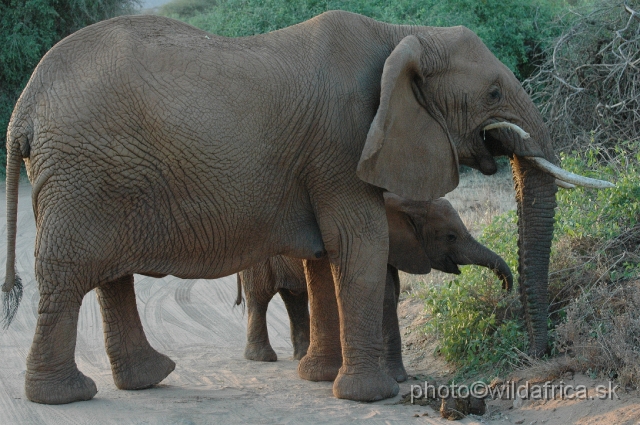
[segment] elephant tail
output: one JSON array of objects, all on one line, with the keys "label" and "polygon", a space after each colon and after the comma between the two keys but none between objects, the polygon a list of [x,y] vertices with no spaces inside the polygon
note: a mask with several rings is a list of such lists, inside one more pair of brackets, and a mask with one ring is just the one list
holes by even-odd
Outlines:
[{"label": "elephant tail", "polygon": [[244,313],[244,299],[242,296],[242,280],[241,273],[243,272],[239,272],[238,274],[237,272],[237,297],[235,303],[235,305],[243,305],[243,315]]},{"label": "elephant tail", "polygon": [[22,282],[15,269],[16,247],[17,219],[18,193],[21,163],[23,158],[21,145],[27,146],[28,142],[26,136],[16,137],[10,126],[7,138],[6,194],[7,240],[7,246],[6,269],[5,281],[2,287],[3,295],[3,315],[1,320],[4,329],[8,328],[14,318],[23,295],[23,287]]}]

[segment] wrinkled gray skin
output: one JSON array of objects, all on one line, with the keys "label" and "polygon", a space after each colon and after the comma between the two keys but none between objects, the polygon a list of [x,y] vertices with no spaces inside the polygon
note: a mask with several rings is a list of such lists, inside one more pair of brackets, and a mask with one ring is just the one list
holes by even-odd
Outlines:
[{"label": "wrinkled gray skin", "polygon": [[[429,273],[431,268],[450,273],[459,274],[458,265],[473,264],[491,268],[502,281],[504,289],[510,290],[513,282],[513,276],[505,261],[498,255],[475,240],[468,231],[456,211],[445,198],[424,202],[408,201],[389,193],[385,193],[385,204],[390,234],[389,263],[387,267],[383,313],[384,362],[388,374],[399,382],[406,380],[407,376],[402,360],[401,338],[397,315],[397,306],[400,289],[398,269],[408,273],[419,274]],[[291,338],[294,350],[293,359],[300,359],[306,355],[310,340],[310,320],[308,306],[307,286],[302,261],[277,255],[238,274],[238,295],[237,304],[241,304],[243,287],[246,295],[248,318],[247,343],[244,354],[247,359],[261,361],[277,361],[277,356],[269,342],[266,319],[268,304],[276,292],[281,295],[290,318]],[[333,349],[337,351],[336,356],[340,357],[339,335],[334,335]]]},{"label": "wrinkled gray skin", "polygon": [[[383,298],[389,240],[383,197],[384,189],[409,199],[427,201],[444,195],[458,185],[458,164],[470,165],[488,174],[496,172],[495,155],[511,157],[518,206],[520,287],[533,355],[546,351],[548,260],[553,229],[556,187],[554,177],[540,171],[525,157],[541,157],[555,163],[551,141],[540,114],[512,73],[468,29],[387,25],[356,14],[335,11],[279,31],[246,38],[231,39],[215,36],[174,20],[146,15],[116,18],[89,26],[57,43],[41,60],[15,107],[7,132],[7,273],[3,289],[16,297],[15,250],[19,169],[23,159],[31,182],[36,227],[35,272],[40,294],[37,325],[26,368],[25,393],[31,401],[53,404],[91,399],[98,391],[93,381],[79,371],[74,360],[78,313],[84,295],[95,288],[102,309],[106,347],[117,387],[127,389],[149,388],[172,372],[175,363],[148,345],[134,304],[133,274],[213,279],[234,273],[277,255],[325,259],[305,262],[311,312],[315,311],[308,353],[299,364],[298,374],[309,381],[334,375],[333,395],[354,400],[378,400],[396,395],[400,387],[381,367]],[[526,141],[510,129],[481,130],[495,121],[512,121],[532,135]],[[322,348],[340,331],[342,359],[323,357]],[[336,376],[335,361],[342,363]]]}]

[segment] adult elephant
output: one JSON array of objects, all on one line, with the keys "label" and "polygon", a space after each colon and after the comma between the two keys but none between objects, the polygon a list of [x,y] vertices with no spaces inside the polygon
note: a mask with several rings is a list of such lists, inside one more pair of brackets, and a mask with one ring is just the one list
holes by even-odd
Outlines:
[{"label": "adult elephant", "polygon": [[[488,174],[497,170],[493,155],[511,155],[517,192],[520,235],[520,282],[534,355],[546,350],[547,268],[553,226],[555,179],[538,165],[555,162],[550,140],[539,113],[510,71],[496,59],[473,33],[465,29],[389,25],[346,12],[328,12],[301,24],[260,36],[232,39],[214,36],[175,20],[153,16],[121,17],[91,25],[57,43],[41,60],[15,107],[7,133],[7,274],[3,290],[18,300],[15,272],[16,207],[20,161],[24,159],[33,188],[33,205],[36,221],[35,272],[40,294],[37,328],[27,362],[25,388],[28,399],[43,403],[64,403],[92,398],[97,390],[93,381],[78,370],[74,358],[78,313],[83,295],[95,288],[102,308],[106,346],[118,388],[144,388],[157,383],[173,370],[173,362],[151,348],[142,333],[134,299],[133,274],[195,278],[215,278],[237,272],[276,254],[310,259],[328,253],[331,271],[309,261],[311,309],[335,292],[340,313],[343,363],[332,389],[336,397],[370,401],[395,395],[398,384],[380,368],[382,308],[388,241],[382,190],[415,200],[429,200],[452,190],[458,183],[458,163],[473,166]],[[323,359],[310,351],[298,371],[307,380],[326,373]],[[515,123],[532,134],[526,141],[511,128],[489,126],[504,121]]]},{"label": "adult elephant", "polygon": [[[433,269],[460,275],[458,266],[471,264],[483,266],[492,270],[503,283],[503,289],[512,290],[513,276],[506,262],[497,254],[474,239],[451,204],[444,198],[423,202],[406,200],[387,192],[385,196],[385,206],[389,230],[389,254],[386,277],[382,327],[384,344],[383,359],[387,373],[399,382],[406,380],[407,376],[402,359],[401,337],[397,313],[400,286],[398,270],[414,274],[427,274]],[[308,306],[307,284],[302,260],[277,255],[238,274],[238,297],[235,304],[242,304],[242,287],[246,295],[248,316],[247,339],[244,355],[247,359],[261,361],[277,361],[277,356],[269,341],[266,319],[268,305],[275,294],[279,293],[286,307],[289,316],[294,359],[302,359],[307,352],[310,342],[310,320]],[[335,359],[335,370],[327,377],[332,380],[341,364],[341,348],[338,331],[336,332],[329,346],[319,347],[327,357]],[[323,306],[322,317],[331,316],[326,310],[335,307],[335,301],[330,305]],[[334,326],[338,329],[339,324],[335,319]]]}]

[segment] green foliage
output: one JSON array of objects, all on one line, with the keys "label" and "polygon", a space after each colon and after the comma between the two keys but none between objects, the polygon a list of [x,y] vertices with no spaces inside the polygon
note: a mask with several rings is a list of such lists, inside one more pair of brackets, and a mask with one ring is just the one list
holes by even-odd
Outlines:
[{"label": "green foliage", "polygon": [[216,5],[215,0],[174,0],[171,2],[166,4],[161,7],[162,14],[179,18],[184,18],[193,17],[207,11]]},{"label": "green foliage", "polygon": [[[613,239],[624,230],[634,226],[640,219],[640,142],[630,143],[623,142],[608,151],[593,147],[581,153],[574,151],[571,155],[561,154],[562,167],[570,171],[591,177],[608,179],[616,184],[615,188],[604,190],[578,188],[568,191],[560,191],[557,198],[560,212],[557,217],[555,235],[556,240],[564,235],[575,239],[588,238],[600,241]],[[602,162],[604,155],[614,159]]]},{"label": "green foliage", "polygon": [[571,156],[561,155],[563,168],[583,175],[607,179],[615,183],[615,188],[603,190],[577,188],[570,191],[560,191],[557,197],[559,205],[551,257],[551,266],[554,273],[550,282],[550,295],[556,306],[551,309],[552,313],[563,310],[568,303],[572,302],[581,290],[599,282],[605,284],[622,282],[640,277],[640,241],[638,237],[640,229],[640,141],[622,142],[612,148],[591,147],[581,152],[574,151]]},{"label": "green foliage", "polygon": [[566,4],[561,0],[427,0],[419,2],[412,0],[299,0],[177,0],[164,6],[159,13],[183,20],[208,32],[231,37],[246,36],[268,32],[301,22],[328,10],[340,9],[362,14],[381,21],[398,24],[442,26],[464,25],[476,32],[496,55],[519,76],[526,77],[531,70],[528,66],[538,45],[559,32],[553,22]]},{"label": "green foliage", "polygon": [[514,348],[525,351],[528,343],[526,332],[519,320],[504,317],[513,309],[514,301],[513,296],[505,296],[499,283],[495,278],[483,273],[475,273],[465,270],[460,277],[441,286],[429,288],[426,295],[426,306],[431,318],[427,323],[427,332],[436,334],[439,341],[438,351],[448,361],[458,366],[458,376],[468,376],[484,372],[498,374],[517,362],[517,353]]},{"label": "green foliage", "polygon": [[[39,60],[56,42],[75,31],[89,24],[121,14],[133,12],[135,7],[139,4],[138,0],[5,0],[0,5],[0,132],[4,136],[13,107]],[[5,152],[3,147],[0,151],[0,157],[4,157]],[[1,166],[0,173],[4,175],[4,166]]]}]

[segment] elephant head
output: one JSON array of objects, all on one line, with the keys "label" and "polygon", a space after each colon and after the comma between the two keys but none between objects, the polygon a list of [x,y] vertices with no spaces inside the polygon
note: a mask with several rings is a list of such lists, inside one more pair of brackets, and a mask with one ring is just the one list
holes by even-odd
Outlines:
[{"label": "elephant head", "polygon": [[433,268],[447,273],[460,274],[459,265],[478,265],[490,268],[503,283],[503,289],[512,290],[513,276],[506,262],[497,254],[478,242],[469,232],[456,211],[446,199],[442,198],[427,202],[407,200],[388,192],[384,194],[387,217],[389,224],[389,264],[407,273],[418,274],[427,274]]},{"label": "elephant head", "polygon": [[356,173],[362,180],[411,200],[424,201],[442,196],[458,185],[458,164],[470,166],[488,175],[497,171],[495,156],[507,155],[511,161],[516,194],[518,218],[519,286],[530,338],[530,350],[533,355],[541,355],[547,350],[548,268],[554,221],[556,178],[567,183],[605,187],[611,184],[567,173],[554,165],[556,161],[549,132],[539,112],[512,72],[493,55],[475,34],[463,27],[444,28],[416,27],[398,43],[386,59],[381,78],[380,103],[368,133]]}]

